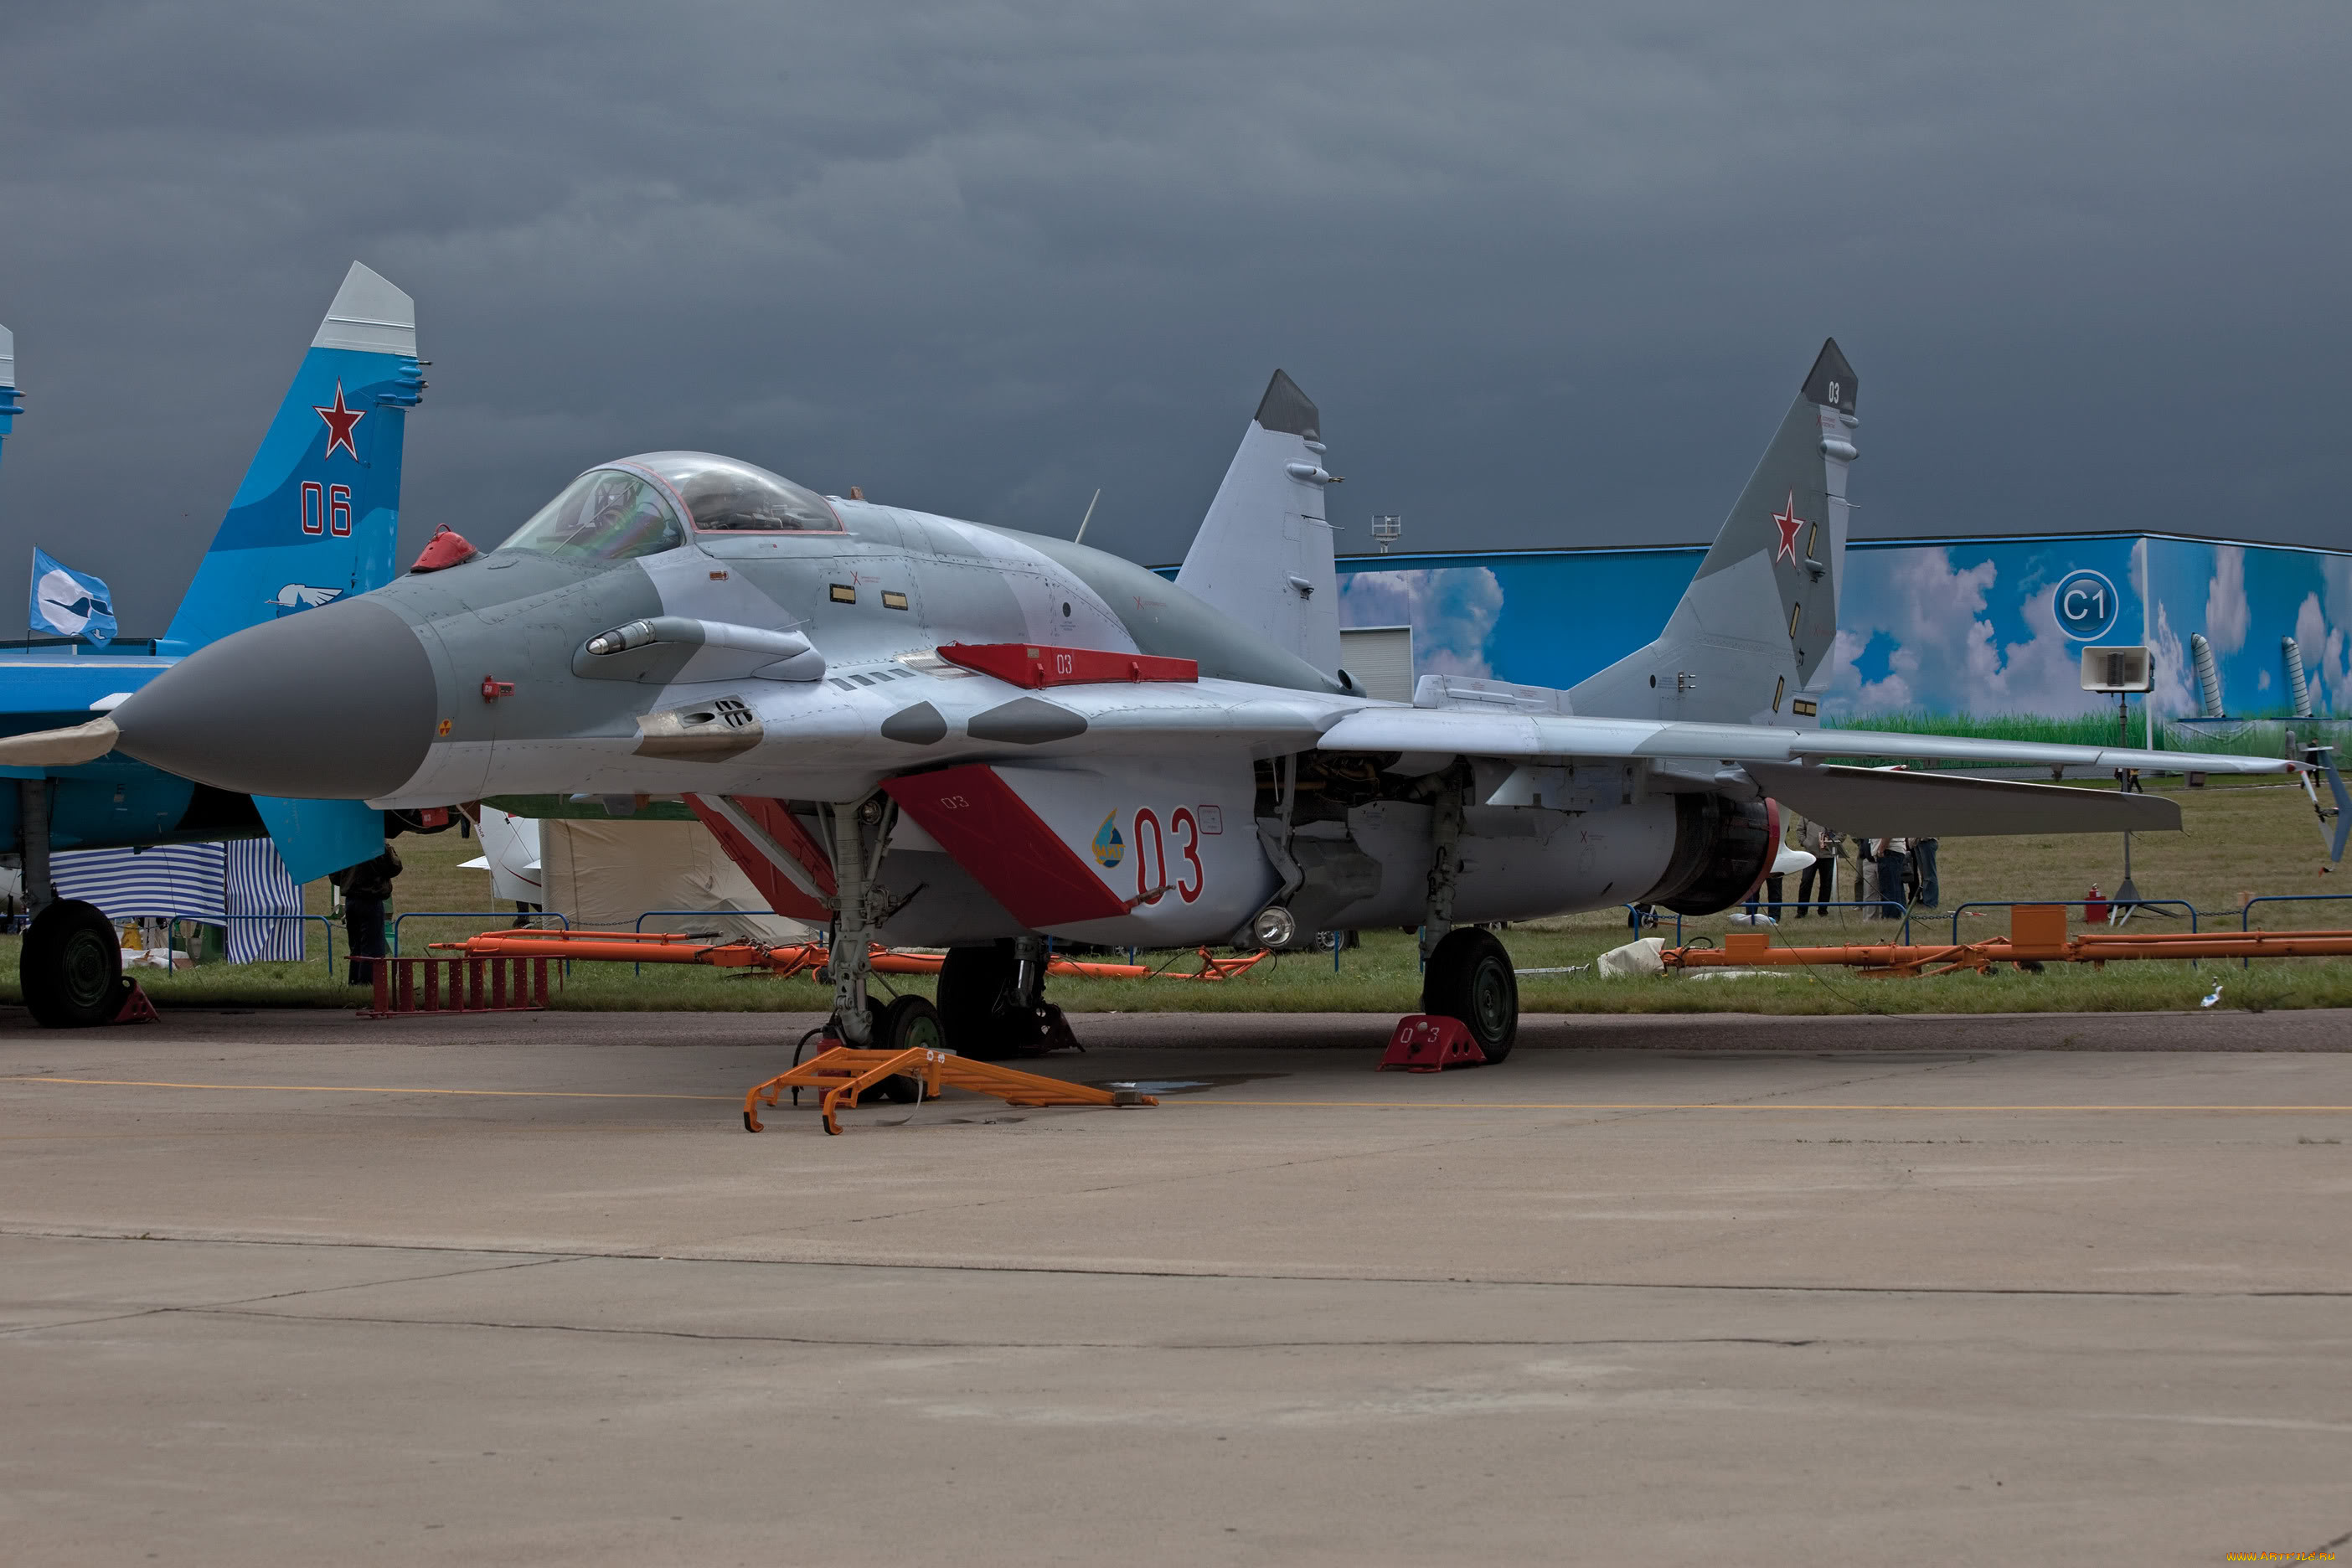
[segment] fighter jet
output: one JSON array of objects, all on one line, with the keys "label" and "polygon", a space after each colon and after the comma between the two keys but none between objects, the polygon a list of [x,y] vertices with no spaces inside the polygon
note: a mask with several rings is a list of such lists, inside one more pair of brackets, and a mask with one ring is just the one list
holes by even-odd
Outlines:
[{"label": "fighter jet", "polygon": [[[51,852],[270,836],[297,880],[308,880],[381,853],[386,826],[379,814],[350,803],[272,798],[268,792],[221,792],[114,753],[110,723],[73,721],[113,708],[192,649],[257,622],[294,616],[394,579],[405,420],[425,391],[410,296],[356,261],[344,275],[163,637],[116,639],[102,649],[50,637],[0,643],[0,733],[25,731],[0,744],[35,742],[0,787],[0,851],[21,865],[30,921],[18,968],[26,1005],[44,1025],[74,1026],[108,1022],[122,1008],[119,939],[104,913],[87,902],[55,897]],[[13,337],[0,328],[0,437],[17,413]]]},{"label": "fighter jet", "polygon": [[[590,468],[490,552],[453,545],[395,583],[231,635],[154,679],[105,720],[121,751],[223,788],[404,807],[551,794],[684,797],[782,912],[831,923],[833,1030],[849,1043],[936,1044],[989,1058],[1066,1041],[1067,1026],[1041,994],[1045,939],[1158,949],[1207,942],[1301,948],[1324,931],[1418,927],[1427,961],[1423,1011],[1460,1019],[1490,1060],[1510,1051],[1518,1011],[1511,959],[1485,924],[1638,902],[1697,915],[1733,906],[1756,888],[1780,847],[1780,804],[1853,832],[1931,835],[2177,828],[2179,807],[2162,797],[1842,765],[1861,742],[1817,723],[1834,637],[1856,426],[1856,377],[1833,342],[1825,345],[1687,591],[1656,641],[1569,690],[1429,675],[1409,704],[1371,700],[1337,663],[1336,584],[1321,494],[1332,482],[1315,405],[1278,373],[1177,581],[1066,540],[816,492],[751,463],[698,451],[647,452]],[[2264,773],[2294,764],[2261,759],[1874,733],[1867,751],[1892,760]],[[868,1005],[864,960],[870,940],[948,948],[938,999]]]}]

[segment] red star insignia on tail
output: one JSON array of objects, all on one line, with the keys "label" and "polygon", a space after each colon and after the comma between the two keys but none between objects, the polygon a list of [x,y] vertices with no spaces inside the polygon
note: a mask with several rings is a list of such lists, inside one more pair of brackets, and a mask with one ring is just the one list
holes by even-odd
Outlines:
[{"label": "red star insignia on tail", "polygon": [[1782,510],[1772,514],[1771,521],[1778,526],[1780,536],[1775,559],[1795,559],[1794,547],[1798,534],[1805,521],[1795,514],[1791,489]]},{"label": "red star insignia on tail", "polygon": [[356,459],[356,451],[352,434],[359,420],[364,416],[364,410],[348,408],[345,403],[343,390],[338,379],[332,405],[313,405],[315,411],[327,425],[331,436],[324,455],[331,457],[339,446]]}]

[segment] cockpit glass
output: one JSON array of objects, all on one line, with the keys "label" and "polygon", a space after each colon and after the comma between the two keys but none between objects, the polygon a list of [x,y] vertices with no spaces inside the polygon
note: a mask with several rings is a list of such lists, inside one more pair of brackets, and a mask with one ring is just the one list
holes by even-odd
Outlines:
[{"label": "cockpit glass", "polygon": [[583,474],[503,544],[503,549],[526,551],[574,561],[614,561],[653,554],[682,545],[686,535],[676,510],[658,485],[623,469],[603,468]]},{"label": "cockpit glass", "polygon": [[629,460],[667,480],[687,506],[693,527],[701,531],[841,531],[844,526],[827,501],[816,493],[754,465],[711,454],[694,452],[665,452],[639,456]]}]

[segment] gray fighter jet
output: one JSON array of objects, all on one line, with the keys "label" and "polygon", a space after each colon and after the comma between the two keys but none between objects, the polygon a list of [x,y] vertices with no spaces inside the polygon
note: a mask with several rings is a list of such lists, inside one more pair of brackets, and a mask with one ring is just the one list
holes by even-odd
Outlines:
[{"label": "gray fighter jet", "polygon": [[[834,1028],[848,1042],[936,1042],[987,1058],[1068,1038],[1042,990],[1045,939],[1157,949],[1207,942],[1300,948],[1326,931],[1419,927],[1427,960],[1424,1011],[1460,1018],[1490,1059],[1509,1051],[1517,1022],[1513,964],[1486,923],[1639,902],[1696,915],[1727,909],[1755,889],[1780,846],[1780,803],[1850,832],[1935,835],[2177,828],[2178,805],[2159,797],[1836,764],[1858,742],[1816,723],[1834,635],[1856,424],[1853,371],[1826,344],[1668,625],[1653,644],[1568,690],[1430,675],[1409,705],[1370,699],[1337,663],[1336,581],[1322,496],[1329,473],[1316,405],[1277,373],[1177,581],[1065,540],[817,493],[751,464],[701,452],[651,452],[588,470],[497,549],[230,637],[191,657],[113,710],[104,744],[220,788],[409,807],[545,794],[683,797],[781,910],[832,924]],[[1916,761],[2261,773],[2294,765],[2272,760],[1874,733],[1872,754]],[[864,992],[869,940],[949,948],[937,1012],[918,997],[871,1009]]]}]

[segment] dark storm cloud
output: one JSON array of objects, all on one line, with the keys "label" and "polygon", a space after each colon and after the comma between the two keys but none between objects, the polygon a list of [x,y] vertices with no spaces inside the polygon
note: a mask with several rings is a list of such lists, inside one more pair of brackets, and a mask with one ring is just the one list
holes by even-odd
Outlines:
[{"label": "dark storm cloud", "polygon": [[409,428],[408,546],[440,521],[495,539],[586,462],[628,451],[684,445],[731,450],[829,489],[1065,533],[1101,486],[1091,540],[1150,561],[1179,555],[1273,366],[1285,365],[1322,405],[1352,548],[1370,511],[1402,511],[1421,547],[1685,541],[1710,535],[1825,334],[1838,334],[1864,383],[1860,527],[1869,534],[2143,527],[2340,543],[2341,447],[2347,24],[2337,7],[1517,6],[19,6],[0,18],[0,320],[16,330],[28,409],[0,468],[0,561],[36,542],[115,579],[127,631],[161,628],[347,261],[362,258],[416,296],[434,388]]}]

